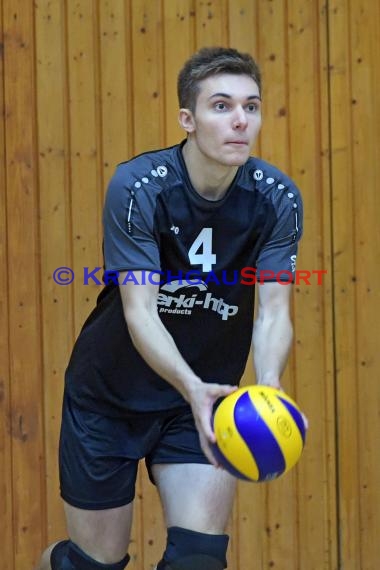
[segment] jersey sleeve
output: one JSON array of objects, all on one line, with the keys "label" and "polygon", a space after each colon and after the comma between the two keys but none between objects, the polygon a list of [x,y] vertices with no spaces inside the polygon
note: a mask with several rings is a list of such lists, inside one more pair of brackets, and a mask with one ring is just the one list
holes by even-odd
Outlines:
[{"label": "jersey sleeve", "polygon": [[160,271],[160,257],[158,244],[154,236],[154,215],[156,204],[155,194],[147,192],[143,187],[135,190],[130,188],[128,182],[128,177],[120,165],[109,184],[106,196],[103,214],[103,224],[104,238],[103,247],[105,270],[112,271],[145,270]]},{"label": "jersey sleeve", "polygon": [[297,187],[293,184],[280,190],[276,188],[273,200],[273,205],[276,213],[277,221],[268,239],[264,244],[260,251],[257,261],[256,270],[257,282],[276,282],[280,281],[289,283],[294,282],[296,267],[296,261],[299,241],[302,236],[303,230],[303,207],[301,195]]}]

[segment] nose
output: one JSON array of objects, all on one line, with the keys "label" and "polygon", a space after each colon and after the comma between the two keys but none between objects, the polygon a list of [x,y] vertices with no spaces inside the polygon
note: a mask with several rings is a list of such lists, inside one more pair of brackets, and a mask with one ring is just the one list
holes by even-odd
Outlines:
[{"label": "nose", "polygon": [[244,130],[247,126],[248,122],[247,117],[245,111],[242,106],[238,106],[235,111],[235,112],[233,120],[233,128],[236,130]]}]

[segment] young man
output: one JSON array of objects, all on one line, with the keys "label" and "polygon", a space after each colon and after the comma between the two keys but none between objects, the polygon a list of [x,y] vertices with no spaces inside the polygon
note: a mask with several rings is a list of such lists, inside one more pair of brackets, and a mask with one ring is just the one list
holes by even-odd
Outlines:
[{"label": "young man", "polygon": [[[158,570],[221,570],[226,567],[227,537],[224,533],[233,502],[236,480],[217,465],[210,446],[214,439],[210,421],[214,403],[234,390],[243,374],[253,335],[255,371],[258,383],[279,387],[292,339],[289,307],[291,288],[275,279],[279,271],[285,282],[294,274],[297,244],[301,234],[302,208],[299,192],[291,180],[274,167],[249,155],[261,127],[261,83],[259,69],[251,57],[228,48],[205,48],[193,56],[179,73],[178,88],[180,107],[179,120],[188,137],[180,145],[140,155],[118,166],[109,187],[104,210],[104,253],[107,285],[100,295],[97,306],[86,322],[75,345],[67,371],[60,446],[60,478],[70,539],[47,549],[39,566],[40,570],[97,569],[120,570],[126,566],[138,461],[143,457],[161,498],[168,530],[167,546]],[[245,267],[256,269],[259,299],[258,316],[253,327],[254,293],[252,271]]]}]

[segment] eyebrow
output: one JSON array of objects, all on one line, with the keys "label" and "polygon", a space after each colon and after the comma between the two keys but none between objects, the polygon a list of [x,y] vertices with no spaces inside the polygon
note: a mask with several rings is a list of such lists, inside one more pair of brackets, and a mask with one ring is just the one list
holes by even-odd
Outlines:
[{"label": "eyebrow", "polygon": [[[213,94],[209,98],[209,100],[216,97],[222,97],[228,99],[232,99],[232,96],[228,94],[221,92]],[[261,97],[258,95],[250,95],[246,97],[246,100],[251,100],[256,99],[261,101]]]}]

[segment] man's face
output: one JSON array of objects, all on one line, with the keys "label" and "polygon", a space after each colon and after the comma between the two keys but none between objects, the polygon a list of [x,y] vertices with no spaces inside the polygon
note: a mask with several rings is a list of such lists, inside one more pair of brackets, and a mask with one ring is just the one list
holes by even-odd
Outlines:
[{"label": "man's face", "polygon": [[197,100],[195,113],[188,111],[187,124],[181,123],[190,135],[201,153],[209,160],[225,166],[239,166],[245,163],[249,157],[261,126],[261,104],[258,86],[252,78],[246,75],[220,74],[208,78],[200,82],[200,90]]}]

